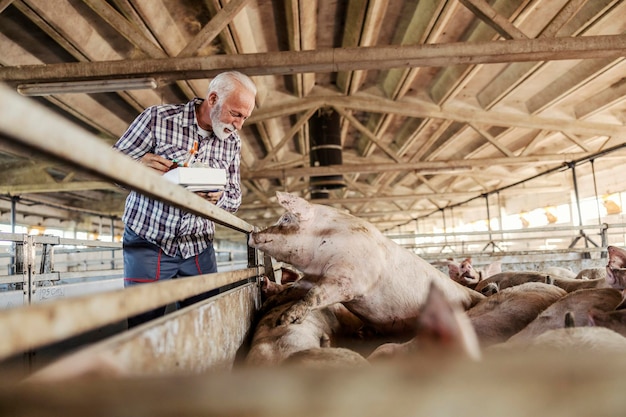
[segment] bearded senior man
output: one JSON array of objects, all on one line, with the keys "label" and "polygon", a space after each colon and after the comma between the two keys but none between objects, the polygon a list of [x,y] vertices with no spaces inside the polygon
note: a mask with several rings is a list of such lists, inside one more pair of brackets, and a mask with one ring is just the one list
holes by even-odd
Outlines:
[{"label": "bearded senior man", "polygon": [[[239,170],[241,142],[237,132],[250,115],[255,105],[256,87],[252,80],[241,72],[229,71],[221,73],[212,79],[205,99],[195,98],[184,104],[168,104],[149,107],[136,118],[113,147],[161,173],[167,172],[178,161],[183,161],[193,148],[195,161],[205,166],[224,169],[228,175],[224,191],[196,193],[221,208],[233,213],[239,208],[241,201],[240,174]],[[123,240],[124,274],[124,287],[157,281],[217,272],[217,265],[213,243],[214,223],[206,218],[199,217],[145,196],[132,190],[127,198],[122,220],[125,224]],[[127,319],[130,328],[144,322],[163,315],[166,310],[164,306]],[[179,308],[206,298],[209,294],[201,294],[179,302]]]}]

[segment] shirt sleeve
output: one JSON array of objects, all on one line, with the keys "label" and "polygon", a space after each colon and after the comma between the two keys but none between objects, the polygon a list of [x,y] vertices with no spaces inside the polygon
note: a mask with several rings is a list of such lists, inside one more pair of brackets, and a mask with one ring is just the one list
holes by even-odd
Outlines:
[{"label": "shirt sleeve", "polygon": [[113,147],[135,159],[138,159],[150,151],[154,148],[153,133],[153,119],[154,107],[150,107],[145,110],[135,119]]}]

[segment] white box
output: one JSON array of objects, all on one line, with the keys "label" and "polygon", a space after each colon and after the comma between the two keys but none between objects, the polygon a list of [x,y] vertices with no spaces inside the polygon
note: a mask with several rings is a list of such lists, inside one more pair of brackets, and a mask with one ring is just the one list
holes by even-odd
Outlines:
[{"label": "white box", "polygon": [[214,168],[178,167],[165,173],[163,176],[171,182],[185,186],[192,191],[199,191],[220,190],[224,189],[226,182],[226,172],[224,169]]}]

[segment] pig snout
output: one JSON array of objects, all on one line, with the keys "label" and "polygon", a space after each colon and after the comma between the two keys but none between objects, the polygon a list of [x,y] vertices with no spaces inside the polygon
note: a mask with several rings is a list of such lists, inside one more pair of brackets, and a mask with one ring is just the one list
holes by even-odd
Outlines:
[{"label": "pig snout", "polygon": [[250,232],[248,239],[248,244],[249,246],[253,246],[257,244],[257,233],[253,233],[255,232],[251,233]]},{"label": "pig snout", "polygon": [[497,282],[492,282],[488,284],[483,288],[482,288],[480,292],[485,295],[488,296],[495,294],[499,291],[499,287]]},{"label": "pig snout", "polygon": [[255,247],[262,244],[271,242],[271,239],[269,239],[267,234],[265,234],[257,232],[253,232],[249,234],[248,241],[248,245],[252,247]]}]

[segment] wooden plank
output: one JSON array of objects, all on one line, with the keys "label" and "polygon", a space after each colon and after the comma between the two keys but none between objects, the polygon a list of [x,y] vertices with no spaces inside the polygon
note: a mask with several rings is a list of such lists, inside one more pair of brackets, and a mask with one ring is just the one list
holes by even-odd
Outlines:
[{"label": "wooden plank", "polygon": [[[480,65],[466,65],[464,66],[452,66],[442,69],[437,75],[430,88],[430,93],[435,103],[442,104],[454,97],[478,74],[480,74],[483,67]],[[502,20],[508,22],[509,18],[513,23],[509,23],[510,29],[512,33],[516,31],[520,33],[512,38],[516,39],[526,39],[527,37],[516,29],[514,25],[520,13],[527,5],[528,0],[521,2],[512,2],[505,0],[501,0],[493,1],[491,5],[487,4],[484,0],[471,0],[484,3],[482,6],[486,14],[499,16]],[[492,28],[488,25],[472,24],[470,32],[463,36],[464,42],[471,42],[491,40],[497,40],[498,36],[493,33]]]},{"label": "wooden plank", "polygon": [[[542,66],[542,62],[527,62],[523,63],[516,63],[508,66],[489,83],[483,90],[478,93],[477,98],[482,107],[486,109],[490,109],[507,95],[520,85]],[[575,0],[567,2],[547,26],[543,30],[539,35],[539,38],[553,38],[557,32],[561,36],[571,36],[576,33],[564,33],[562,29],[570,19],[572,19],[579,10],[588,0]],[[587,12],[590,22],[595,21],[595,17],[603,15],[605,3],[615,0],[604,0],[602,1],[594,1],[588,3],[593,7]]]},{"label": "wooden plank", "polygon": [[557,78],[539,92],[528,99],[525,103],[528,111],[533,114],[540,112],[566,98],[574,95],[576,91],[595,79],[599,79],[605,73],[619,66],[624,66],[624,59],[610,60],[585,60]]},{"label": "wooden plank", "polygon": [[402,161],[401,160],[394,151],[387,146],[378,138],[364,126],[351,114],[344,109],[340,107],[335,106],[334,109],[341,115],[351,123],[355,128],[369,139],[373,143],[377,146],[386,154],[392,159],[398,162]]},{"label": "wooden plank", "polygon": [[225,5],[200,31],[176,56],[183,57],[197,55],[198,50],[218,36],[220,32],[224,29],[241,10],[249,4],[251,0],[232,0]]},{"label": "wooden plank", "polygon": [[317,109],[311,109],[307,111],[307,112],[300,116],[296,122],[284,136],[273,148],[269,150],[264,158],[259,160],[258,161],[253,170],[258,170],[263,168],[287,143],[308,121]]},{"label": "wooden plank", "polygon": [[610,107],[626,100],[626,78],[622,78],[622,79],[588,99],[576,105],[574,109],[577,118],[582,119],[602,111]]},{"label": "wooden plank", "polygon": [[334,104],[363,111],[377,112],[386,112],[421,118],[430,117],[467,123],[471,122],[494,126],[511,127],[517,127],[566,132],[580,135],[597,136],[609,136],[626,137],[626,127],[615,124],[599,123],[566,119],[560,119],[515,113],[487,111],[465,107],[457,107],[450,105],[441,108],[422,101],[409,99],[394,101],[371,97],[364,94],[353,96],[349,98],[338,97],[332,100]]},{"label": "wooden plank", "polygon": [[502,145],[491,135],[488,132],[472,123],[469,123],[469,126],[482,136],[502,153],[506,156],[512,157],[516,155],[503,145]]},{"label": "wooden plank", "polygon": [[[410,4],[415,7],[407,11],[401,18],[398,27],[405,28],[404,32],[401,34],[399,44],[404,45],[414,45],[432,43],[436,43],[439,36],[445,32],[446,25],[450,20],[457,3],[450,0],[441,0],[439,1],[423,1]],[[419,68],[405,69],[392,69],[387,72],[380,84],[387,97],[395,98],[404,96],[419,72]]]},{"label": "wooden plank", "polygon": [[147,38],[139,28],[126,19],[104,0],[85,0],[84,2],[101,17],[141,51],[151,57],[157,58],[162,57],[168,56],[162,49],[151,40]]},{"label": "wooden plank", "polygon": [[[388,5],[388,0],[373,2],[360,0],[349,2],[346,20],[346,26],[344,30],[344,36],[342,40],[342,47],[371,46],[376,44]],[[337,74],[337,85],[340,90],[347,94],[352,94],[358,91],[364,80],[366,75],[366,71],[356,71],[346,72],[342,71]]]}]

